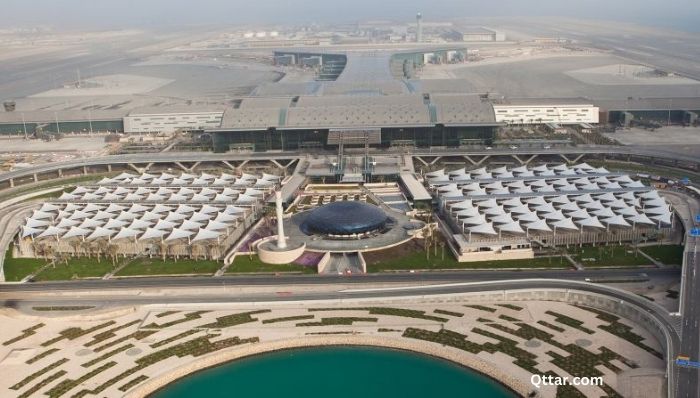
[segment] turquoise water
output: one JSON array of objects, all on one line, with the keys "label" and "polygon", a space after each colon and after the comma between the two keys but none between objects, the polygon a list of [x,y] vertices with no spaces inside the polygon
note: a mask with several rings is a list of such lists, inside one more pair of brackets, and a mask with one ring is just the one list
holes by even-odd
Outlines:
[{"label": "turquoise water", "polygon": [[517,396],[501,385],[486,377],[450,362],[423,355],[393,350],[362,347],[328,347],[321,348],[290,350],[264,354],[232,362],[194,374],[169,385],[151,398],[227,397],[283,398],[287,397],[320,398],[378,398],[399,397],[403,398],[450,397],[471,397],[512,398]]}]

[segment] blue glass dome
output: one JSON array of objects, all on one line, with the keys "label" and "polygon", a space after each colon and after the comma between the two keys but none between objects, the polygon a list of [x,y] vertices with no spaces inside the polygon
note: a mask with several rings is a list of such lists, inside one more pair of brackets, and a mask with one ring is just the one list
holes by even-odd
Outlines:
[{"label": "blue glass dome", "polygon": [[385,228],[388,219],[387,215],[379,208],[375,206],[361,202],[351,201],[338,201],[320,207],[311,211],[302,223],[301,228],[304,233],[311,234],[321,234],[344,235],[360,234]]}]

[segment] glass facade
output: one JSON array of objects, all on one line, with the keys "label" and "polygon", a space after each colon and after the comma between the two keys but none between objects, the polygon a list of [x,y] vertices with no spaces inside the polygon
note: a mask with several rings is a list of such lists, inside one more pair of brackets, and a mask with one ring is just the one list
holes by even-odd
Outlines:
[{"label": "glass facade", "polygon": [[[285,130],[267,129],[269,130],[245,131],[223,131],[209,132],[212,136],[213,148],[215,152],[226,152],[234,148],[245,146],[261,152],[272,150],[292,151],[316,148],[333,149],[338,145],[328,145],[328,129],[305,129]],[[480,127],[459,127],[438,125],[431,127],[381,128],[381,147],[387,148],[398,144],[419,147],[441,146],[448,147],[459,147],[466,140],[480,140],[484,142],[490,142],[494,136],[495,128],[490,126]]]}]

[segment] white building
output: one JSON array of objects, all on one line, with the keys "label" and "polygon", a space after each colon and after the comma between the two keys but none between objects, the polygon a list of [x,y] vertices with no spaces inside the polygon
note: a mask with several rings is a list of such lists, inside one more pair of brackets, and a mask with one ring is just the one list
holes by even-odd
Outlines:
[{"label": "white building", "polygon": [[168,113],[164,111],[160,113],[150,112],[145,112],[131,113],[124,118],[124,133],[172,133],[178,130],[194,130],[215,128],[220,126],[223,115],[223,110],[218,111],[192,111],[186,112]]},{"label": "white building", "polygon": [[544,124],[548,123],[567,124],[579,124],[584,123],[595,124],[599,123],[599,108],[590,104],[553,104],[541,104],[533,105],[521,104],[517,105],[507,104],[494,104],[493,108],[495,113],[496,121],[511,124]]}]

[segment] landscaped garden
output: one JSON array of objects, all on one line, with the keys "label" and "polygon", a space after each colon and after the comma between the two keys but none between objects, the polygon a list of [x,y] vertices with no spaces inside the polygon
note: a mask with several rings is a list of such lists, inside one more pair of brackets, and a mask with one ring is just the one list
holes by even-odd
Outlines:
[{"label": "landscaped garden", "polygon": [[237,255],[233,262],[228,268],[226,273],[268,273],[287,272],[316,273],[316,267],[310,267],[297,264],[284,264],[278,265],[270,264],[266,264],[261,261],[257,255],[250,256],[248,255]]},{"label": "landscaped garden", "polygon": [[164,262],[161,258],[136,258],[116,273],[116,276],[130,276],[153,275],[168,275],[205,274],[212,275],[224,264],[211,260],[197,260],[184,258],[176,260],[167,258]]},{"label": "landscaped garden", "polygon": [[12,255],[12,250],[10,249],[6,251],[4,262],[4,268],[5,280],[9,282],[17,282],[34,273],[47,263],[44,259],[24,258],[14,258]]},{"label": "landscaped garden", "polygon": [[634,247],[625,246],[611,245],[609,246],[585,246],[581,248],[574,248],[570,250],[570,253],[575,260],[587,268],[593,267],[624,266],[638,266],[651,265],[651,261],[642,254],[637,252]]},{"label": "landscaped garden", "polygon": [[642,251],[651,257],[660,262],[667,265],[681,265],[683,260],[684,247],[681,245],[657,245],[655,246],[646,246],[641,248]]},{"label": "landscaped garden", "polygon": [[38,281],[68,280],[80,278],[100,278],[113,270],[113,263],[108,259],[102,258],[99,262],[97,258],[78,257],[68,259],[66,262],[60,261],[46,267],[42,271],[36,275],[34,279]]}]

